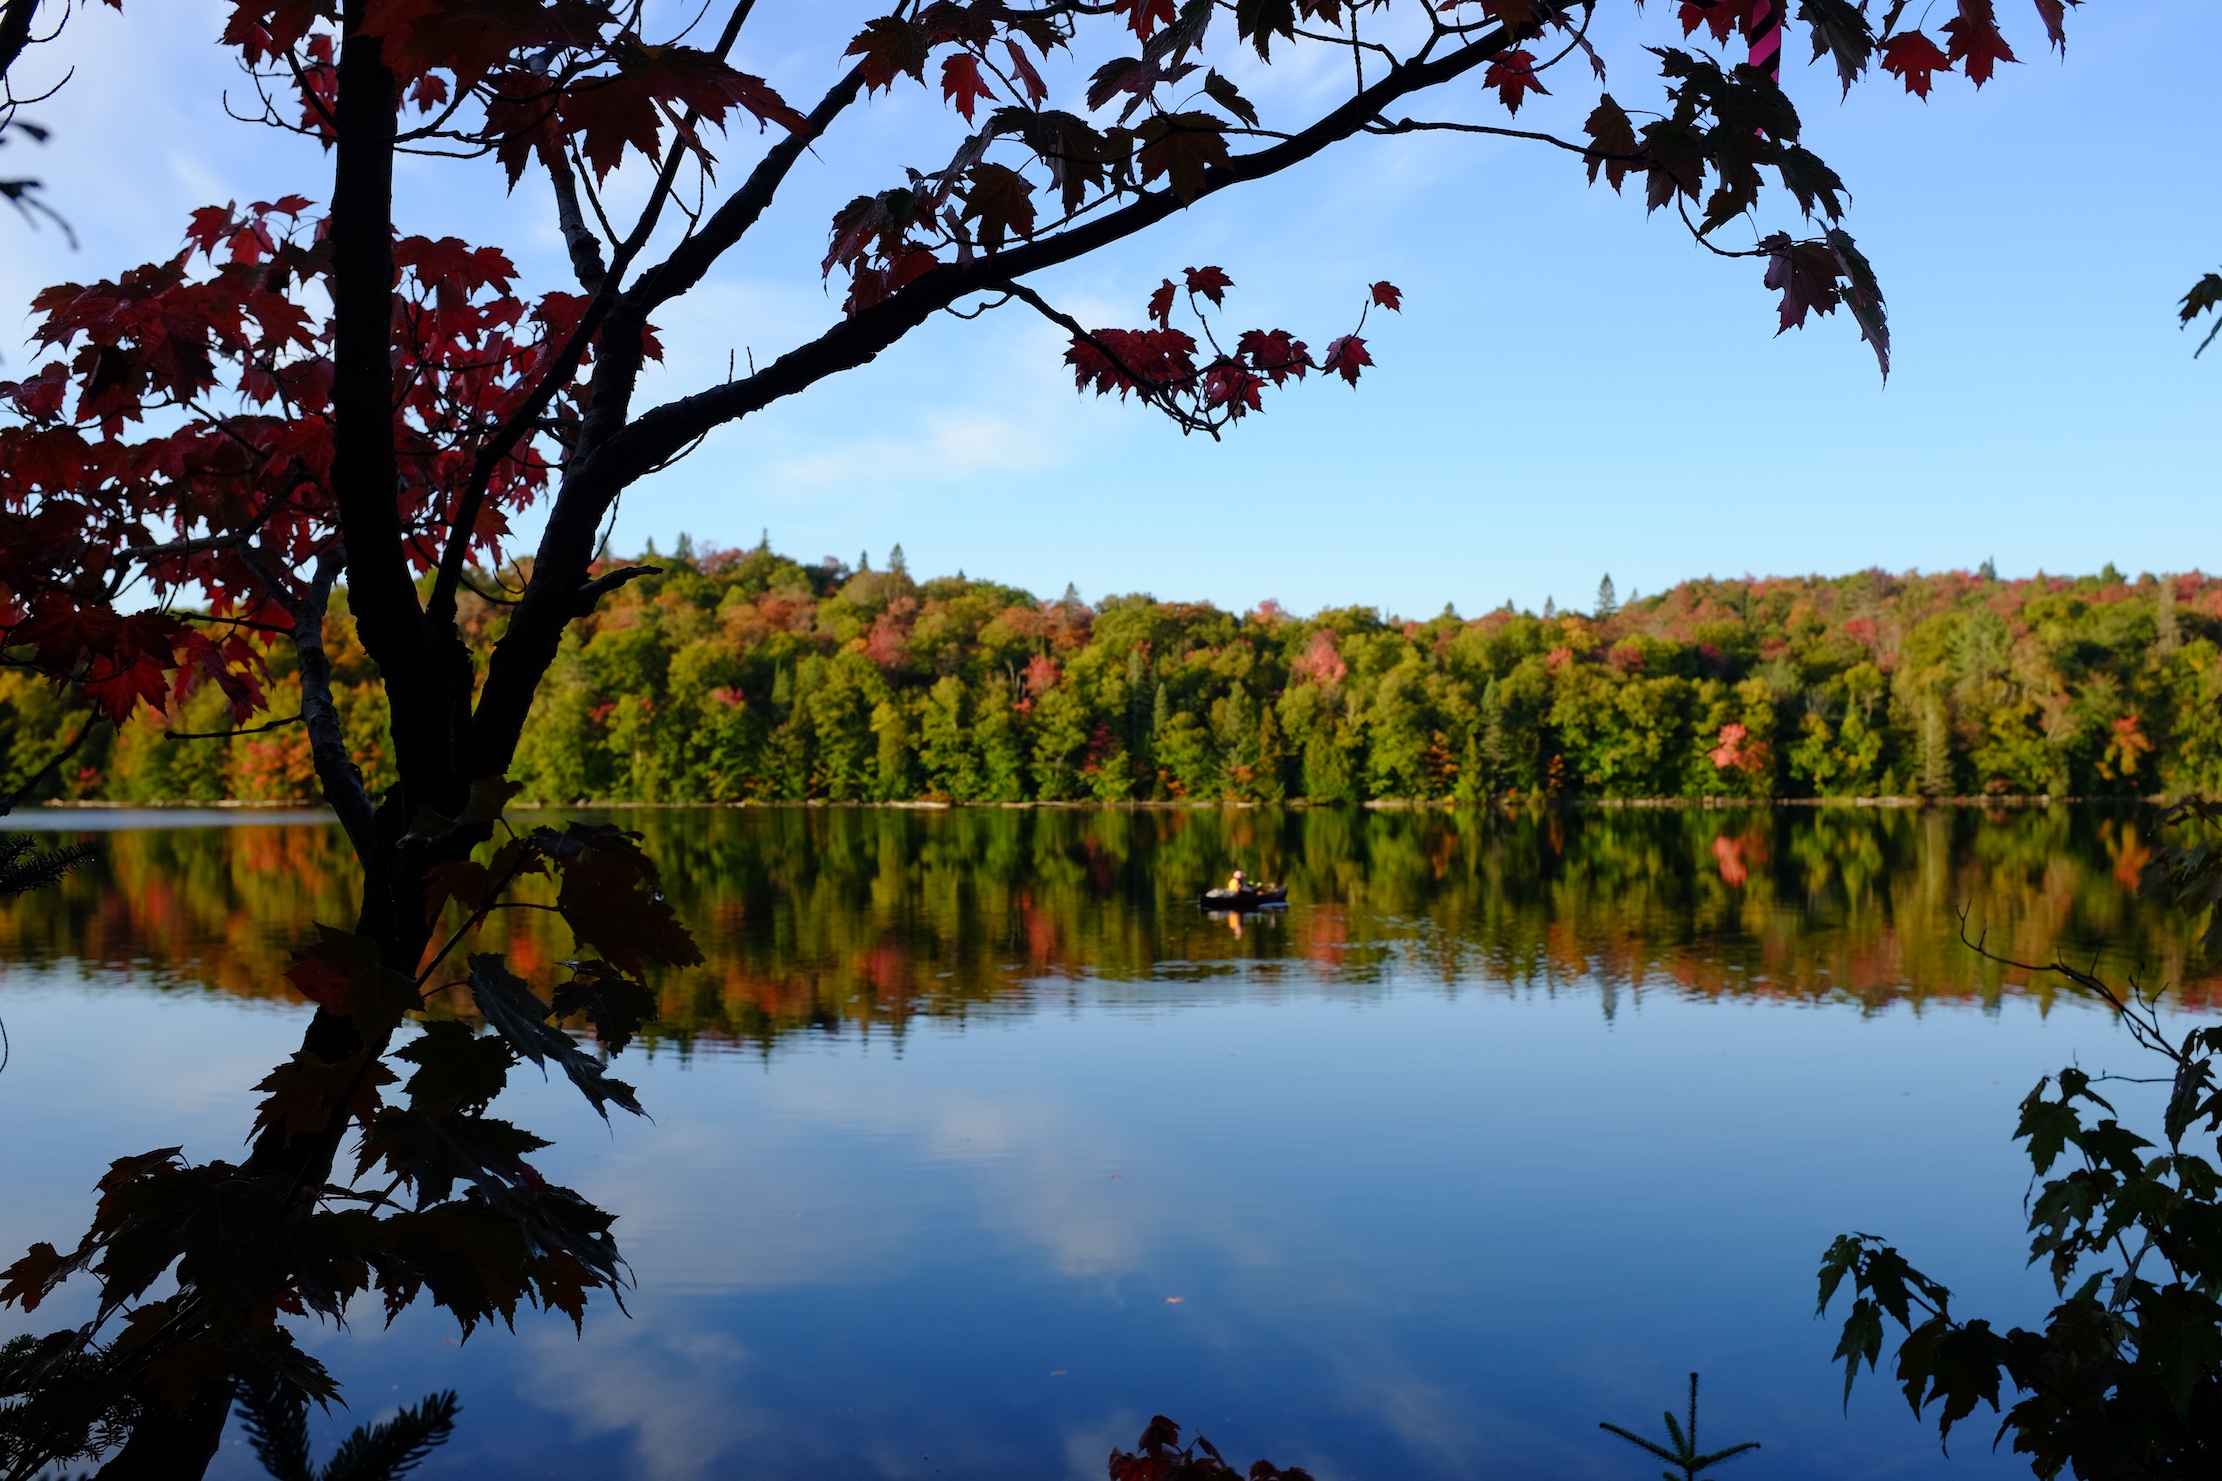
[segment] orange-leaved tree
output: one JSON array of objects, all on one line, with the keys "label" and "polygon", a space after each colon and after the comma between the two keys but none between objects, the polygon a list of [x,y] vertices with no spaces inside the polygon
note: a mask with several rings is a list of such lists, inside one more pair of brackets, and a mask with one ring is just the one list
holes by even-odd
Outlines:
[{"label": "orange-leaved tree", "polygon": [[[197,1474],[216,1445],[240,1373],[274,1371],[312,1397],[333,1384],[287,1337],[287,1318],[338,1318],[371,1290],[392,1314],[427,1293],[470,1327],[533,1302],[572,1314],[625,1278],[606,1212],[541,1178],[524,1159],[540,1142],[488,1112],[517,1060],[557,1061],[600,1108],[634,1100],[561,1025],[583,1020],[613,1053],[651,1007],[641,974],[696,955],[632,837],[608,827],[512,829],[501,816],[520,733],[567,625],[643,570],[598,562],[599,535],[617,499],[721,427],[867,363],[936,315],[1015,305],[1057,324],[1079,388],[1134,399],[1214,437],[1307,378],[1357,380],[1372,361],[1367,315],[1402,307],[1393,284],[1352,285],[1353,319],[1323,342],[1223,323],[1231,275],[1215,265],[1168,273],[1132,326],[1084,326],[1036,287],[1047,270],[1113,248],[1181,211],[1240,212],[1248,189],[1360,137],[1451,131],[1527,139],[1683,220],[1704,247],[1761,265],[1783,329],[1844,307],[1888,372],[1883,293],[1842,222],[1844,184],[1813,151],[1778,77],[1785,25],[1795,25],[1845,89],[1883,72],[1920,97],[1946,72],[1980,85],[2014,55],[1988,0],[1951,0],[1934,36],[1896,0],[1690,0],[1653,9],[1607,0],[913,0],[834,26],[792,79],[750,73],[752,0],[720,0],[656,35],[635,0],[236,0],[220,38],[259,86],[264,121],[325,142],[330,180],[273,182],[262,202],[194,212],[177,255],[36,297],[35,371],[0,390],[0,656],[81,689],[111,723],[205,683],[252,715],[269,644],[292,645],[317,777],[363,869],[359,916],[345,929],[307,923],[293,979],[317,1005],[298,1052],[271,1073],[250,1153],[239,1163],[190,1164],[173,1148],[117,1161],[76,1247],[37,1246],[6,1273],[4,1299],[32,1308],[73,1275],[98,1287],[89,1323],[12,1349],[9,1465],[20,1475],[61,1454],[111,1453],[104,1475]],[[834,216],[817,272],[844,291],[826,326],[763,364],[652,404],[641,383],[666,318],[777,208],[799,162],[883,91],[924,85],[948,105],[945,138],[906,137]],[[397,232],[397,160],[410,153],[547,181],[571,280],[529,285],[499,247]],[[338,724],[322,642],[328,602],[341,581],[358,636],[382,675],[397,785],[370,796]],[[489,952],[453,957],[518,881],[538,874],[581,947],[545,1000]],[[1231,56],[1329,62],[1349,83],[1312,112],[1270,117],[1228,78]],[[1597,27],[1657,41],[1649,107],[1628,108],[1604,90]],[[488,1036],[446,1022],[396,1034],[440,990],[468,991]],[[2026,50],[2060,43],[2065,0],[2038,0]],[[510,550],[510,517],[540,505],[533,549]],[[520,590],[487,592],[487,570],[523,572]],[[1563,129],[1529,127],[1573,98]],[[1763,208],[1807,224],[1761,231]]]}]

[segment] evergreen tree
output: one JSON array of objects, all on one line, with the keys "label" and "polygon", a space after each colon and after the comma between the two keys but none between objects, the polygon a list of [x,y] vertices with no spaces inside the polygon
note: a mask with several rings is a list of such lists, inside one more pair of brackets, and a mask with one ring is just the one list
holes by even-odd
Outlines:
[{"label": "evergreen tree", "polygon": [[1487,795],[1493,796],[1502,792],[1508,784],[1507,763],[1509,758],[1504,719],[1504,707],[1497,680],[1491,679],[1485,687],[1482,705],[1480,756]]},{"label": "evergreen tree", "polygon": [[1555,606],[1555,598],[1547,596],[1542,615],[1545,621],[1555,620],[1557,616],[1557,610]]},{"label": "evergreen tree", "polygon": [[907,563],[902,545],[898,542],[891,549],[888,561],[889,572],[897,576],[907,576]]},{"label": "evergreen tree", "polygon": [[1148,775],[1147,758],[1150,720],[1145,685],[1147,673],[1141,649],[1129,648],[1125,663],[1125,709],[1122,740],[1138,774]]},{"label": "evergreen tree", "polygon": [[1620,609],[1612,579],[1608,572],[1601,580],[1597,595],[1595,613],[1599,621],[1611,618]]},{"label": "evergreen tree", "polygon": [[2181,642],[2177,608],[2176,583],[2174,578],[2164,576],[2160,582],[2156,618],[2156,647],[2163,656],[2176,652]]},{"label": "evergreen tree", "polygon": [[1213,729],[1223,768],[1225,796],[1252,798],[1258,763],[1258,739],[1255,709],[1246,690],[1237,683],[1215,708]]},{"label": "evergreen tree", "polygon": [[1274,708],[1267,704],[1263,708],[1257,734],[1255,773],[1251,791],[1258,801],[1270,803],[1283,801],[1287,795],[1286,758],[1280,730]]},{"label": "evergreen tree", "polygon": [[1978,569],[1977,574],[1980,579],[1986,582],[1995,582],[1998,578],[1993,559],[1986,557]]},{"label": "evergreen tree", "polygon": [[1954,781],[1945,701],[1941,695],[1931,691],[1924,699],[1921,738],[1921,788],[1923,795],[1932,798],[1943,798],[1955,795],[1956,789]]},{"label": "evergreen tree", "polygon": [[877,738],[874,797],[882,801],[908,800],[918,795],[911,773],[912,755],[907,717],[900,703],[891,698],[875,704],[871,714],[871,727]]},{"label": "evergreen tree", "polygon": [[965,714],[965,687],[962,678],[952,674],[940,677],[928,693],[921,718],[921,759],[930,792],[954,801],[973,801],[980,796],[980,778]]},{"label": "evergreen tree", "polygon": [[1017,716],[1012,705],[1009,686],[998,676],[991,676],[984,686],[977,709],[974,732],[979,748],[981,775],[981,800],[997,802],[1019,801],[1024,799],[1024,762]]},{"label": "evergreen tree", "polygon": [[96,850],[88,845],[72,845],[49,851],[41,851],[32,838],[21,835],[0,835],[0,897],[12,896],[57,883],[75,867],[96,857]]},{"label": "evergreen tree", "polygon": [[671,558],[675,564],[686,567],[692,567],[695,563],[695,551],[690,532],[682,530],[679,535]]}]

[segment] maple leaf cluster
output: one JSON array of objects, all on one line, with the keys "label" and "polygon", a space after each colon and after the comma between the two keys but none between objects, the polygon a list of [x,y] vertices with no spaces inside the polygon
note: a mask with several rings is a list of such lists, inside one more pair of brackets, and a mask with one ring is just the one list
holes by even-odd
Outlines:
[{"label": "maple leaf cluster", "polygon": [[[723,127],[737,108],[760,122],[797,128],[802,120],[763,78],[735,70],[715,53],[677,43],[651,45],[637,31],[637,6],[590,0],[368,0],[360,33],[378,39],[383,58],[423,123],[403,136],[413,142],[437,141],[495,153],[513,185],[533,157],[579,157],[601,182],[633,151],[659,165],[672,146],[711,162],[699,125]],[[343,6],[336,0],[237,0],[222,36],[262,78],[296,87],[300,129],[329,139],[335,130],[336,60]]]},{"label": "maple leaf cluster", "polygon": [[[0,400],[17,414],[0,432],[0,645],[29,652],[43,673],[82,685],[118,724],[141,702],[160,706],[203,678],[220,684],[238,720],[261,706],[259,637],[291,625],[248,555],[248,540],[288,567],[306,561],[334,539],[331,328],[322,314],[332,263],[325,221],[299,196],[195,211],[176,257],[99,283],[56,285],[37,296],[36,348],[60,353],[23,381],[0,384]],[[422,571],[435,563],[486,439],[525,407],[539,373],[579,331],[588,299],[555,291],[528,305],[515,294],[516,269],[498,249],[412,235],[394,241],[393,353],[403,390],[393,416],[402,479],[395,505],[409,560]],[[498,562],[510,515],[544,493],[579,420],[578,383],[565,379],[538,415],[534,435],[491,466],[469,538]],[[165,609],[183,592],[199,597],[224,636],[213,639]],[[115,611],[122,592],[143,580],[156,605],[131,617]],[[575,353],[579,365],[592,365],[591,343]]]},{"label": "maple leaf cluster", "polygon": [[1181,1425],[1167,1417],[1160,1414],[1152,1418],[1138,1439],[1134,1453],[1114,1448],[1109,1455],[1108,1474],[1112,1481],[1233,1481],[1244,1476],[1250,1481],[1313,1481],[1309,1473],[1298,1467],[1281,1468],[1264,1459],[1254,1462],[1247,1472],[1237,1471],[1208,1439],[1199,1432],[1186,1446],[1180,1445]]},{"label": "maple leaf cluster", "polygon": [[[1168,278],[1152,293],[1146,307],[1151,326],[1137,329],[1102,328],[1076,333],[1065,357],[1081,390],[1136,396],[1166,412],[1185,430],[1211,433],[1263,407],[1263,393],[1316,371],[1337,375],[1354,387],[1363,369],[1374,363],[1360,331],[1372,307],[1401,311],[1402,292],[1388,282],[1374,283],[1356,329],[1331,341],[1317,360],[1306,343],[1282,329],[1242,331],[1231,350],[1222,347],[1203,303],[1220,308],[1233,281],[1220,267],[1185,268],[1181,287]],[[1172,325],[1176,305],[1183,297],[1205,340]],[[1211,348],[1208,358],[1198,358],[1205,343]]]}]

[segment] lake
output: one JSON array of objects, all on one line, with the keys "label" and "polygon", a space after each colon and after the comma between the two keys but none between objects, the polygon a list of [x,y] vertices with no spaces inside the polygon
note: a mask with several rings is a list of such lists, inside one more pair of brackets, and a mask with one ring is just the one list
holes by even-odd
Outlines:
[{"label": "lake", "polygon": [[[420,1477],[1091,1477],[1159,1411],[1205,1432],[1241,1468],[1260,1455],[1336,1478],[1650,1478],[1659,1465],[1596,1427],[1604,1419],[1650,1433],[1700,1369],[1707,1445],[1762,1440],[1726,1477],[2026,1476],[1974,1419],[1944,1458],[1883,1374],[1842,1407],[1834,1322],[1814,1319],[1814,1267],[1837,1232],[1883,1232],[1976,1312],[2003,1323],[2041,1316],[2050,1285],[2022,1267],[2026,1165],[2009,1139],[2019,1098],[2061,1064],[2140,1068],[2106,1014],[1962,946],[1958,912],[2002,954],[2039,963],[2060,952],[2206,1000],[2214,982],[2187,924],[2135,895],[2154,814],[2064,807],[2023,810],[1305,811],[713,810],[632,812],[708,962],[658,979],[664,1022],[618,1062],[653,1117],[604,1127],[565,1085],[524,1079],[503,1106],[557,1145],[534,1162],[609,1208],[639,1282],[624,1313],[591,1307],[583,1334],[535,1312],[459,1346],[452,1322],[430,1308],[309,1337],[354,1404],[322,1437],[442,1386],[461,1393],[459,1430]],[[0,906],[0,1006],[13,1056],[0,1081],[0,1247],[75,1240],[109,1159],[175,1142],[197,1158],[237,1156],[262,1074],[293,1050],[308,1012],[279,974],[314,920],[349,921],[351,876],[337,829],[313,816],[47,814],[33,826],[89,830],[104,856],[61,888]],[[1291,883],[1290,909],[1241,924],[1202,915],[1194,897],[1236,867]],[[517,912],[494,938],[529,976],[569,953],[552,916]],[[0,1313],[0,1334],[49,1329],[86,1309],[69,1288],[38,1314]],[[259,1475],[235,1430],[214,1475]]]}]

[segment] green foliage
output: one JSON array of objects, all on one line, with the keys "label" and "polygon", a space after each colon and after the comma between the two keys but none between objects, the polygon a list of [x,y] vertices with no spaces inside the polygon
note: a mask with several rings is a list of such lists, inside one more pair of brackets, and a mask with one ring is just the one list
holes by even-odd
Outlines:
[{"label": "green foliage", "polygon": [[316,1467],[311,1460],[307,1427],[307,1401],[297,1388],[287,1383],[275,1368],[250,1365],[240,1378],[237,1400],[247,1437],[265,1471],[276,1481],[394,1481],[410,1472],[450,1436],[459,1404],[453,1391],[441,1391],[399,1411],[389,1420],[354,1428],[324,1467]]},{"label": "green foliage", "polygon": [[1986,1403],[2040,1478],[2070,1472],[2085,1481],[2216,1474],[2222,1467],[2222,1166],[2222,1103],[2214,1068],[2222,1027],[2193,1028],[2174,1038],[2157,1011],[2157,995],[2119,990],[2089,972],[2058,963],[2048,969],[2109,1004],[2137,1044],[2158,1061],[2170,1090],[2153,1139],[2130,1129],[2095,1087],[2102,1079],[2072,1066],[2042,1080],[2022,1103],[2015,1138],[2024,1143],[2038,1187],[2027,1203],[2031,1262],[2044,1261],[2059,1299],[2040,1330],[1997,1330],[1986,1320],[1955,1315],[1950,1292],[1873,1234],[1840,1235],[1823,1257],[1818,1291],[1822,1313],[1848,1280],[1853,1297],[1835,1355],[1844,1362],[1846,1402],[1862,1365],[1876,1367],[1890,1322],[1902,1332],[1895,1368],[1903,1393],[1917,1416],[1934,1407],[1941,1437]]},{"label": "green foliage", "polygon": [[42,849],[32,837],[24,835],[0,835],[0,899],[58,883],[74,868],[97,857],[97,850],[89,844],[76,844],[54,849]]},{"label": "green foliage", "polygon": [[141,1405],[116,1382],[115,1360],[105,1347],[75,1342],[75,1333],[64,1332],[42,1338],[21,1335],[0,1346],[0,1477],[33,1476],[42,1466],[94,1459],[120,1442],[136,1419]]},{"label": "green foliage", "polygon": [[[1965,574],[1693,583],[1621,605],[1601,588],[1596,615],[1496,613],[1410,622],[1355,608],[1292,618],[1270,604],[1245,615],[1137,596],[1046,601],[988,582],[795,563],[764,550],[706,553],[631,583],[567,632],[524,739],[515,774],[536,801],[1010,801],[1483,799],[1541,795],[1623,797],[2110,795],[2222,791],[2222,583],[2199,577],[2002,581]],[[222,730],[220,696],[204,689],[91,749],[64,791],[126,800],[309,797],[314,786],[299,729],[212,742],[172,741],[163,730]],[[329,624],[343,720],[351,745],[375,783],[389,766],[382,693],[343,613]],[[74,712],[50,693],[0,673],[0,765],[66,737]],[[280,663],[269,708],[292,714],[298,685]],[[465,626],[493,634],[500,610],[466,601]]]},{"label": "green foliage", "polygon": [[[1698,1450],[1698,1401],[1699,1375],[1693,1371],[1689,1376],[1689,1393],[1686,1429],[1669,1410],[1662,1414],[1670,1445],[1663,1446],[1609,1422],[1601,1422],[1599,1427],[1682,1470],[1681,1481],[1694,1481],[1703,1472],[1740,1454],[1761,1448],[1759,1441],[1743,1442],[1709,1454]],[[1666,1481],[1678,1481],[1671,1471],[1662,1473]]]}]

